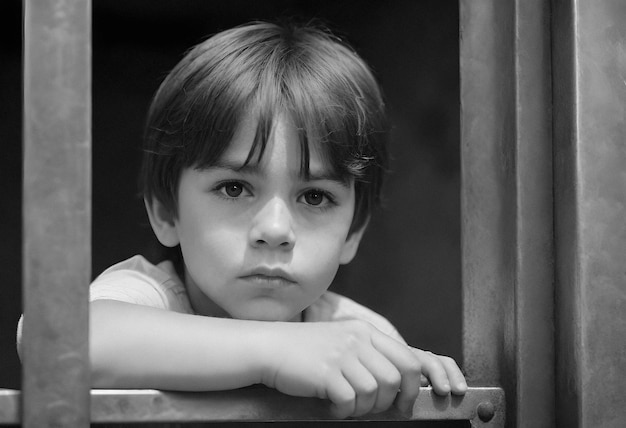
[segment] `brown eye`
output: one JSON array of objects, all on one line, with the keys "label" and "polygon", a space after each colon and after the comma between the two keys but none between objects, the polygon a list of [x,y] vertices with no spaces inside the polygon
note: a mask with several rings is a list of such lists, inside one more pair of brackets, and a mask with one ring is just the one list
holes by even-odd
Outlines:
[{"label": "brown eye", "polygon": [[307,191],[304,195],[305,202],[310,205],[315,206],[320,205],[323,201],[325,196],[323,192],[315,190]]}]

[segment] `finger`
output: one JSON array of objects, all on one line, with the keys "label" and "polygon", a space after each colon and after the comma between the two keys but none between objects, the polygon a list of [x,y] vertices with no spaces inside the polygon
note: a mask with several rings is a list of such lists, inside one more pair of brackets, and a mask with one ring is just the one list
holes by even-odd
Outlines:
[{"label": "finger", "polygon": [[421,364],[419,359],[413,353],[408,346],[380,332],[372,335],[372,342],[375,348],[393,364],[401,374],[401,378],[400,391],[396,398],[396,404],[399,409],[404,412],[410,411],[418,395],[420,386]]},{"label": "finger", "polygon": [[327,388],[325,395],[331,402],[331,411],[334,416],[343,419],[353,414],[355,409],[356,393],[350,384],[343,375],[339,374],[334,377],[331,384]]},{"label": "finger", "polygon": [[458,395],[463,395],[467,390],[467,384],[464,376],[461,370],[454,359],[446,356],[439,356],[438,357],[444,368],[446,372],[452,393]]},{"label": "finger", "polygon": [[431,382],[434,392],[439,395],[446,395],[451,392],[451,388],[447,373],[444,366],[438,357],[438,356],[429,351],[424,351],[417,349],[413,349],[413,351],[421,362],[422,364],[422,372]]},{"label": "finger", "polygon": [[353,413],[351,414],[354,416],[361,416],[370,412],[373,408],[376,402],[378,389],[378,384],[376,379],[368,369],[361,364],[349,364],[342,372],[342,373],[356,394],[356,399]]},{"label": "finger", "polygon": [[378,386],[375,402],[371,410],[372,413],[378,413],[387,410],[393,403],[397,395],[401,385],[401,375],[398,369],[384,356],[380,353],[375,351],[360,357],[360,361],[363,365],[375,378]]}]

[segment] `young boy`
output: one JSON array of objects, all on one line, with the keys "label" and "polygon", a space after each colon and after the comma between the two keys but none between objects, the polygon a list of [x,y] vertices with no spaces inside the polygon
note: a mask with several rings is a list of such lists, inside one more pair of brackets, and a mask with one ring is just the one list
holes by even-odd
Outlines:
[{"label": "young boy", "polygon": [[254,23],[221,32],[193,48],[165,79],[151,104],[146,129],[142,177],[145,203],[152,228],[161,244],[176,251],[180,256],[154,265],[137,255],[104,271],[91,286],[90,348],[94,388],[151,388],[175,390],[219,390],[232,389],[260,383],[292,395],[329,399],[338,418],[386,410],[394,403],[402,410],[408,410],[417,396],[423,373],[438,394],[463,394],[467,386],[454,360],[409,347],[386,319],[348,299],[327,291],[340,264],[351,262],[379,195],[386,158],[386,123],[380,90],[368,67],[350,48],[324,30],[306,26]]}]

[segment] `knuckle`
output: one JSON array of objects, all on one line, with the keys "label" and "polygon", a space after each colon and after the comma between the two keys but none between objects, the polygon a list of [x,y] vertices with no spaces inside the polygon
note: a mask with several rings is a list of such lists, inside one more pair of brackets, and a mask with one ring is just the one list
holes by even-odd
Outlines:
[{"label": "knuckle", "polygon": [[400,387],[402,379],[400,372],[393,370],[395,371],[390,371],[386,374],[381,382],[387,389],[398,390]]},{"label": "knuckle", "polygon": [[375,395],[378,389],[378,383],[373,379],[372,379],[368,381],[364,381],[362,385],[359,386],[358,391],[359,395],[365,396],[368,397]]},{"label": "knuckle", "polygon": [[418,376],[421,374],[422,370],[422,365],[420,361],[416,358],[412,359],[408,362],[404,372],[406,375],[413,376]]},{"label": "knuckle", "polygon": [[317,366],[317,379],[322,383],[331,383],[335,379],[336,375],[336,371],[334,365],[333,365],[327,361]]},{"label": "knuckle", "polygon": [[424,351],[424,354],[431,358],[437,358],[437,355],[435,354],[431,351]]},{"label": "knuckle", "polygon": [[448,365],[456,365],[456,363],[454,359],[450,357],[446,356],[439,356],[440,361]]},{"label": "knuckle", "polygon": [[360,320],[352,320],[346,321],[345,327],[346,339],[344,344],[349,347],[353,347],[358,344],[368,340],[371,335],[371,330],[372,328],[370,324],[364,321]]}]

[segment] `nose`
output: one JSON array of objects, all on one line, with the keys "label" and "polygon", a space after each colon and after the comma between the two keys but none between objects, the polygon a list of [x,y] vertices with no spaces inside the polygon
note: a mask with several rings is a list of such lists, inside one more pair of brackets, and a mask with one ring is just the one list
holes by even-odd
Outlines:
[{"label": "nose", "polygon": [[264,205],[254,217],[250,230],[249,235],[250,244],[254,247],[259,248],[265,247],[274,249],[291,250],[295,245],[295,236],[293,228],[293,219],[288,205],[281,198],[273,198]]}]

